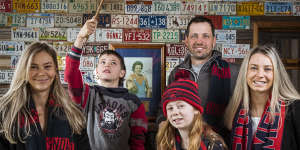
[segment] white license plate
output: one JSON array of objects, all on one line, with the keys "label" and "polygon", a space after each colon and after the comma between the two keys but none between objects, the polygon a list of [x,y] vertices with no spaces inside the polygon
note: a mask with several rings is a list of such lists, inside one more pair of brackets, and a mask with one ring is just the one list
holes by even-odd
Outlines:
[{"label": "white license plate", "polygon": [[0,41],[0,54],[3,55],[20,55],[21,53],[25,48],[25,43],[22,41]]},{"label": "white license plate", "polygon": [[125,3],[124,5],[124,0],[104,0],[102,6],[100,13],[101,14],[124,14],[124,9]]},{"label": "white license plate", "polygon": [[39,39],[39,28],[30,28],[22,27],[16,28],[18,27],[14,27],[12,28],[11,29],[11,37],[12,41],[38,41]]},{"label": "white license plate", "polygon": [[167,18],[167,24],[168,22],[167,27],[169,29],[186,29],[189,22],[194,16],[190,15],[168,15]]},{"label": "white license plate", "polygon": [[21,27],[20,26],[24,27],[26,23],[26,14],[14,14],[10,13],[9,15],[8,13],[8,19],[7,26],[17,26]]},{"label": "white license plate", "polygon": [[250,45],[248,44],[222,44],[222,58],[244,58],[246,54],[247,54],[250,49]]},{"label": "white license plate", "polygon": [[236,30],[215,30],[216,43],[222,43],[227,44],[225,43],[230,44],[228,43],[232,44],[235,44],[236,42]]},{"label": "white license plate", "polygon": [[152,42],[164,42],[168,43],[170,42],[175,43],[179,42],[179,30],[163,29],[156,29],[152,30]]},{"label": "white license plate", "polygon": [[180,14],[181,2],[179,1],[153,1],[152,8],[153,15],[154,14]]},{"label": "white license plate", "polygon": [[152,14],[152,5],[150,4],[146,4],[142,3],[138,4],[133,4],[127,3],[125,6],[125,14]]},{"label": "white license plate", "polygon": [[186,2],[181,4],[181,14],[188,14],[197,15],[195,14],[200,15],[206,15],[208,14],[208,10],[209,6],[208,2]]},{"label": "white license plate", "polygon": [[54,27],[54,15],[52,14],[28,14],[27,17],[26,21],[27,23],[27,27]]},{"label": "white license plate", "polygon": [[138,15],[112,15],[111,18],[111,27],[116,28],[138,28]]},{"label": "white license plate", "polygon": [[80,63],[80,70],[93,70],[95,67],[95,57],[87,57],[83,56],[82,58],[81,56]]},{"label": "white license plate", "polygon": [[81,27],[82,25],[82,15],[68,14],[57,14],[55,17],[55,27]]},{"label": "white license plate", "polygon": [[[80,28],[67,28],[67,41],[71,42],[75,42],[76,39],[79,32],[80,32]],[[95,41],[95,34],[93,34],[89,36],[88,42],[92,42]]]},{"label": "white license plate", "polygon": [[7,24],[7,19],[8,21],[7,17],[8,19],[7,15],[4,14],[6,13],[1,13],[0,16],[0,26],[6,26]]},{"label": "white license plate", "polygon": [[66,2],[52,1],[54,2],[49,1],[47,2],[41,2],[41,12],[46,13],[67,13],[68,9],[68,3]]},{"label": "white license plate", "polygon": [[40,28],[40,35],[39,39],[42,40],[55,40],[66,41],[67,39],[67,37],[66,28]]},{"label": "white license plate", "polygon": [[[83,55],[89,55],[100,54],[102,51],[110,49],[109,48],[108,43],[91,42],[90,42],[89,42],[85,44],[83,48]],[[98,63],[96,62],[95,62],[96,64]]]},{"label": "white license plate", "polygon": [[57,51],[59,55],[63,55],[70,51],[72,47],[73,43],[71,42],[53,42],[53,48]]},{"label": "white license plate", "polygon": [[69,5],[69,13],[91,13],[96,11],[96,2],[70,2],[73,0],[70,0]]},{"label": "white license plate", "polygon": [[11,83],[14,72],[13,70],[0,70],[0,83]]},{"label": "white license plate", "polygon": [[236,3],[230,2],[213,2],[209,3],[209,15],[236,15]]},{"label": "white license plate", "polygon": [[97,29],[96,32],[96,41],[99,42],[122,42],[122,40],[123,30],[121,29]]}]

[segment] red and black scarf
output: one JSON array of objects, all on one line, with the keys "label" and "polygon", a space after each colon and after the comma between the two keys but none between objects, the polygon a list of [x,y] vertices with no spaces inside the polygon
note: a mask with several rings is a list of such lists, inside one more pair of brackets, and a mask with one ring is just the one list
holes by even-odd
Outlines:
[{"label": "red and black scarf", "polygon": [[256,131],[253,136],[252,131],[252,121],[249,115],[241,105],[238,110],[234,119],[232,131],[232,149],[235,150],[280,150],[281,146],[283,132],[285,116],[285,108],[283,100],[279,102],[280,108],[276,110],[275,117],[273,121],[271,121],[270,106],[270,101],[268,101],[265,107],[265,109],[262,115]]}]

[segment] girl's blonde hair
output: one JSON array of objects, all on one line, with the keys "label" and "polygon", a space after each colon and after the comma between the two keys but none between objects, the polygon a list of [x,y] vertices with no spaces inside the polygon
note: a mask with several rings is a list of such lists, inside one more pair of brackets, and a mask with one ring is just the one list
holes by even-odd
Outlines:
[{"label": "girl's blonde hair", "polygon": [[240,104],[241,104],[246,111],[246,113],[249,113],[250,103],[250,93],[249,88],[247,82],[247,74],[248,66],[251,56],[257,53],[263,54],[271,59],[273,66],[273,83],[271,92],[270,109],[272,118],[270,121],[274,120],[276,108],[278,110],[280,105],[279,100],[284,100],[287,105],[295,100],[299,100],[300,96],[290,80],[288,75],[282,62],[275,48],[267,45],[259,46],[252,49],[246,56],[243,60],[239,73],[233,95],[225,112],[225,124],[227,128],[231,130],[232,126],[233,120],[238,109]]},{"label": "girl's blonde hair", "polygon": [[[52,58],[55,64],[56,72],[56,77],[52,84],[50,93],[51,97],[55,100],[58,105],[54,107],[54,112],[58,112],[59,109],[62,109],[65,114],[70,125],[72,129],[72,133],[80,134],[85,126],[85,120],[84,116],[79,108],[72,101],[64,88],[61,83],[59,76],[57,57],[56,51],[51,47],[45,43],[35,42],[28,47],[22,54],[20,58],[16,68],[8,91],[4,96],[0,98],[0,133],[4,135],[7,140],[11,143],[15,143],[18,141],[24,142],[24,139],[30,135],[31,128],[29,120],[33,118],[28,107],[28,105],[31,95],[30,85],[28,81],[29,79],[29,71],[33,58],[37,53],[42,52],[47,52]],[[25,132],[22,130],[20,130],[21,126],[20,124],[21,120],[21,116],[24,116],[24,125],[23,125]],[[60,108],[57,106],[61,106]]]}]

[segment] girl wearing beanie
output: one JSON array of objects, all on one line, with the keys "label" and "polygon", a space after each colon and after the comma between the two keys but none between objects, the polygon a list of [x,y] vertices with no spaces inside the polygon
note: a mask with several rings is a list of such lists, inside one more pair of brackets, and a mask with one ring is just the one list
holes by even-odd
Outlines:
[{"label": "girl wearing beanie", "polygon": [[164,114],[167,118],[167,120],[162,126],[159,130],[156,138],[157,142],[157,149],[160,150],[223,150],[227,148],[222,138],[216,133],[212,130],[210,126],[205,123],[202,119],[202,115],[203,109],[200,98],[198,95],[198,84],[190,80],[179,79],[168,86],[163,95],[162,100],[163,110]]}]

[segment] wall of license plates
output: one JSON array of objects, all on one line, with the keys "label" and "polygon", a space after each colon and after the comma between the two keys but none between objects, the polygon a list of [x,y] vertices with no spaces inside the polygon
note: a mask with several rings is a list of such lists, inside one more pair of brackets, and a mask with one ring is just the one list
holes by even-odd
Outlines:
[{"label": "wall of license plates", "polygon": [[[81,62],[80,68],[84,73],[84,79],[91,84],[95,84],[93,73],[95,67],[96,55],[102,51],[109,48],[109,43],[166,43],[166,75],[181,61],[187,52],[187,48],[181,43],[184,39],[184,33],[188,23],[191,18],[197,15],[204,15],[212,19],[216,27],[216,32],[217,44],[216,49],[222,52],[223,57],[230,61],[234,62],[236,58],[243,58],[250,48],[251,40],[237,39],[237,34],[242,32],[251,30],[251,18],[257,16],[298,16],[300,21],[300,0],[271,0],[267,1],[259,0],[183,0],[154,0],[150,1],[144,0],[104,0],[99,17],[98,27],[95,34],[90,36],[88,42],[84,48],[84,56]],[[99,1],[93,0],[0,0],[0,87],[4,84],[9,84],[12,78],[14,68],[22,51],[31,43],[35,41],[46,41],[54,47],[58,52],[59,67],[63,83],[63,75],[65,55],[72,45],[80,28],[86,20],[91,18],[95,12]]]}]

